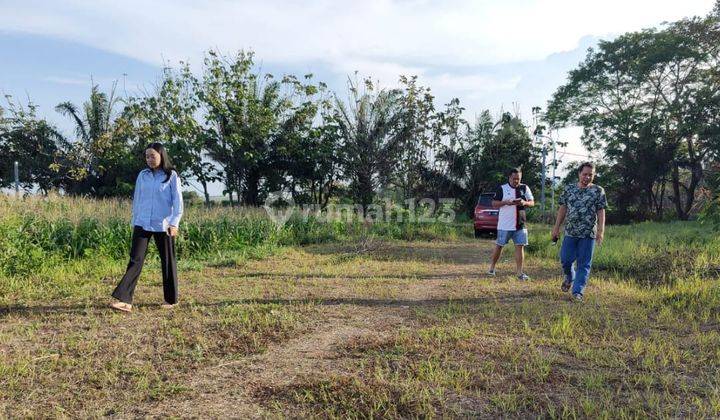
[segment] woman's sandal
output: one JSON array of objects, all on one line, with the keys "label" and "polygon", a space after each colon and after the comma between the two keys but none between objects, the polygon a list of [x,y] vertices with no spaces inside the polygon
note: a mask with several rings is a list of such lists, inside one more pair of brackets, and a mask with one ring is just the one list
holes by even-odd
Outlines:
[{"label": "woman's sandal", "polygon": [[121,302],[113,302],[109,305],[112,309],[124,312],[128,312],[128,313],[132,311],[132,305],[127,303]]}]

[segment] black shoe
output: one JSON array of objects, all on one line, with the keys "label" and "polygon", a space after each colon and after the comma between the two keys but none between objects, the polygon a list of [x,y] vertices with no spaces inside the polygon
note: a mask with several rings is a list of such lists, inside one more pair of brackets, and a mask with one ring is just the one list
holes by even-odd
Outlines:
[{"label": "black shoe", "polygon": [[563,281],[562,285],[561,283],[561,288],[562,292],[568,292],[570,289],[572,285],[572,282]]}]

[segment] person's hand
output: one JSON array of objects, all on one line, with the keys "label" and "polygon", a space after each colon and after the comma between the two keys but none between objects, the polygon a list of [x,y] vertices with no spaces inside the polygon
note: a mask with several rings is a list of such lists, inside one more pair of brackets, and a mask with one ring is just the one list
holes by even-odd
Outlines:
[{"label": "person's hand", "polygon": [[551,236],[553,241],[554,241],[557,239],[559,239],[560,231],[559,233],[560,228],[558,226],[554,226],[552,230]]},{"label": "person's hand", "polygon": [[597,245],[600,246],[602,245],[604,238],[604,232],[600,231],[598,232],[597,232],[595,240]]},{"label": "person's hand", "polygon": [[178,228],[173,226],[169,226],[168,229],[168,235],[172,237],[176,237],[178,233]]}]

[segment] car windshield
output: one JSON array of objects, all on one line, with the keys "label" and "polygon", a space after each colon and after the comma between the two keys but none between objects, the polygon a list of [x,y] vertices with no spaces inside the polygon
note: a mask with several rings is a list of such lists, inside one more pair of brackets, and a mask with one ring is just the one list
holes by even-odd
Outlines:
[{"label": "car windshield", "polygon": [[481,194],[479,197],[477,205],[478,204],[479,205],[491,207],[492,205],[492,200],[493,194]]}]

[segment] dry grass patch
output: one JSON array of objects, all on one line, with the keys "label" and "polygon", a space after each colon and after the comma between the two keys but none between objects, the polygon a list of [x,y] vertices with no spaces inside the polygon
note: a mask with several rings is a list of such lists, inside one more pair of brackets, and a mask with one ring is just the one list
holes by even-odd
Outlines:
[{"label": "dry grass patch", "polygon": [[[651,306],[647,306],[646,291],[638,290],[635,302],[627,300],[629,292],[626,285],[596,280],[600,285],[595,296],[585,305],[577,305],[563,299],[555,288],[545,284],[515,285],[515,300],[511,292],[482,301],[475,299],[448,300],[443,304],[420,304],[413,307],[405,326],[388,338],[360,337],[345,344],[341,352],[343,359],[354,361],[355,371],[347,375],[310,376],[291,387],[264,390],[263,397],[287,414],[296,409],[308,416],[370,418],[384,415],[408,417],[439,416],[532,416],[542,413],[550,417],[667,417],[688,416],[709,417],[718,416],[718,368],[717,331],[701,332],[698,325],[682,323],[680,318],[664,318]],[[525,298],[526,289],[532,289],[532,298]]]},{"label": "dry grass patch", "polygon": [[183,384],[198,368],[264,351],[269,343],[284,341],[302,331],[304,322],[313,311],[312,305],[245,304],[208,306],[192,305],[165,312],[156,308],[141,310],[129,315],[95,311],[85,315],[73,314],[49,314],[31,315],[30,319],[6,318],[1,335],[7,339],[2,346],[3,357],[0,361],[0,400],[12,407],[11,416],[25,416],[42,413],[54,416],[82,417],[111,415],[115,413],[142,415],[135,407],[148,402],[171,398],[181,398],[187,389]]},{"label": "dry grass patch", "polygon": [[593,274],[584,305],[575,304],[559,291],[560,267],[545,260],[528,258],[529,283],[515,280],[512,253],[506,253],[497,269],[507,275],[484,277],[491,241],[387,243],[357,251],[341,244],[282,249],[261,259],[243,259],[227,265],[184,271],[181,283],[182,306],[172,313],[158,308],[161,292],[156,272],[145,277],[138,289],[138,310],[130,316],[111,313],[92,302],[104,302],[115,281],[90,289],[90,297],[68,298],[55,306],[36,300],[1,313],[0,334],[0,408],[12,408],[12,416],[91,416],[266,417],[270,416],[351,418],[457,416],[481,417],[622,418],[653,417],[720,417],[720,320],[716,313],[718,280],[701,283],[691,279],[663,288],[650,288],[608,273]]}]

